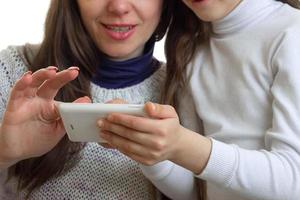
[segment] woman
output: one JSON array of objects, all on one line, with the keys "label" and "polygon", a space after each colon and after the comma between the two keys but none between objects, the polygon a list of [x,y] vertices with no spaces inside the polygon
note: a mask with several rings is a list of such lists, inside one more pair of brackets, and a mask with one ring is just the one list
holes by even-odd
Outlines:
[{"label": "woman", "polygon": [[155,198],[155,191],[140,171],[137,164],[113,149],[108,150],[95,143],[82,144],[69,142],[55,106],[57,101],[72,102],[105,102],[117,98],[123,98],[132,103],[142,103],[146,101],[158,101],[160,87],[163,81],[165,72],[160,63],[152,55],[155,41],[160,40],[166,31],[170,18],[169,6],[162,0],[147,0],[142,2],[130,0],[95,0],[91,1],[81,0],[52,0],[45,25],[45,37],[42,43],[36,46],[30,45],[18,47],[10,47],[0,53],[1,95],[0,108],[2,121],[0,129],[0,168],[3,177],[10,178],[3,188],[11,193],[21,192],[19,198],[40,199],[50,197],[56,199],[151,199]]}]

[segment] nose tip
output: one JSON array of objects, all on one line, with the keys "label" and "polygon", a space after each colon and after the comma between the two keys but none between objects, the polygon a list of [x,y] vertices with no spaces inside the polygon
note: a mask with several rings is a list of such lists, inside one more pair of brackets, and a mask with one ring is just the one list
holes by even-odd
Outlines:
[{"label": "nose tip", "polygon": [[127,0],[112,0],[110,1],[109,2],[108,7],[108,11],[117,15],[123,15],[129,13],[129,12],[131,8],[130,2]]}]

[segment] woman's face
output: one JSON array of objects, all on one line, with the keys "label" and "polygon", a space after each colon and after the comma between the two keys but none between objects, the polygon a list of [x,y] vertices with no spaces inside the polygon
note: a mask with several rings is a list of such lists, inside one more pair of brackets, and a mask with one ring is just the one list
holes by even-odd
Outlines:
[{"label": "woman's face", "polygon": [[213,22],[217,20],[221,19],[231,12],[242,0],[182,0],[201,20],[209,22]]},{"label": "woman's face", "polygon": [[163,0],[77,0],[82,20],[85,27],[96,44],[98,48],[110,58],[116,60],[124,60],[136,57],[143,53],[144,46],[155,30],[160,20],[161,11],[162,11]]}]

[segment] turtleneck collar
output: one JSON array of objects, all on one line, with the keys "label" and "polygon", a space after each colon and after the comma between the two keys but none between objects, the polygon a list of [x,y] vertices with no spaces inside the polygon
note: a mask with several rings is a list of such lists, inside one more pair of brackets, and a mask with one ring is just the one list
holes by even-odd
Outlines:
[{"label": "turtleneck collar", "polygon": [[104,56],[100,56],[99,64],[97,67],[96,72],[92,79],[92,82],[101,87],[108,89],[116,89],[128,87],[132,86],[141,82],[152,75],[159,67],[159,62],[153,57],[153,53],[155,41],[151,40],[146,44],[143,55],[138,57],[123,61],[115,61],[111,60]]},{"label": "turtleneck collar", "polygon": [[242,0],[237,7],[226,16],[223,18],[219,20],[212,23],[213,31],[214,35],[225,35],[234,33],[239,31],[251,24],[254,23],[263,18],[272,12],[277,8],[284,4],[284,3],[273,0]]}]

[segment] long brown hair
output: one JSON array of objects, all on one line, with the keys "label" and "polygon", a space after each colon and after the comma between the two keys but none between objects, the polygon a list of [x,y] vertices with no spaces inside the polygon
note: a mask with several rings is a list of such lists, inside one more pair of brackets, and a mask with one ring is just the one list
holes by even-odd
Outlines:
[{"label": "long brown hair", "polygon": [[[187,69],[187,65],[190,63],[199,47],[209,40],[211,29],[210,24],[201,20],[180,0],[174,0],[174,12],[172,16],[172,21],[170,25],[169,30],[167,34],[165,46],[165,51],[167,63],[167,74],[166,81],[162,95],[162,102],[172,105],[176,107],[178,103],[177,102],[177,97],[178,91],[184,92],[186,88],[188,79]],[[206,182],[201,180],[198,182],[200,190],[200,194],[199,199],[203,200],[206,199]],[[290,5],[295,8],[300,8],[300,2],[297,0],[277,0]]]},{"label": "long brown hair", "polygon": [[[43,67],[52,66],[56,66],[61,70],[68,68],[70,66],[77,66],[81,69],[78,78],[61,89],[56,96],[56,100],[67,102],[71,102],[78,98],[84,96],[90,96],[90,80],[95,70],[94,66],[98,65],[99,59],[99,50],[84,27],[81,19],[78,6],[76,0],[51,0],[50,6],[48,12],[45,23],[45,33],[43,41],[34,54],[33,59],[31,59],[32,51],[30,46],[24,49],[25,61],[28,65],[29,70],[36,71]],[[27,198],[34,190],[39,187],[52,177],[59,176],[63,170],[67,170],[76,164],[78,154],[85,144],[81,143],[76,143],[70,142],[66,135],[51,151],[40,157],[24,160],[9,168],[9,178],[16,177],[18,181],[18,191],[22,190],[27,192]],[[165,34],[171,18],[171,6],[167,0],[163,4],[163,9],[160,22],[152,37],[156,40],[162,39]]]}]

